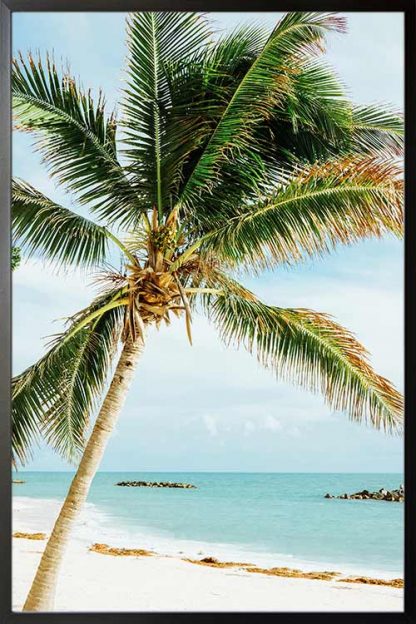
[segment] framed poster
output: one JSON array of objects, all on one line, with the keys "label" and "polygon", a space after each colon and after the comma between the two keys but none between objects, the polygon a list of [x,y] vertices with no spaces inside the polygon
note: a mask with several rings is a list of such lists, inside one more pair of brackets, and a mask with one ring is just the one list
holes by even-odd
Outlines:
[{"label": "framed poster", "polygon": [[414,182],[410,173],[414,164],[414,8],[412,2],[254,3],[181,2],[133,3],[7,0],[1,4],[2,310],[2,537],[3,543],[2,622],[130,622],[149,619],[272,617],[280,621],[414,622],[415,549],[414,424],[414,351],[410,342],[414,252]]}]

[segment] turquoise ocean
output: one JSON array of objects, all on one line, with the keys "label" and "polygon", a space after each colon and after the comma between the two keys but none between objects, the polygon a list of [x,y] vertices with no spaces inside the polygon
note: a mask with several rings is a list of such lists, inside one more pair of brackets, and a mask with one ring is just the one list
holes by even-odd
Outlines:
[{"label": "turquoise ocean", "polygon": [[[90,541],[122,546],[153,549],[160,553],[182,556],[215,556],[223,560],[243,561],[263,565],[284,565],[306,569],[330,569],[342,572],[397,577],[403,574],[404,504],[380,501],[324,499],[325,493],[338,494],[349,493],[364,489],[396,488],[404,481],[401,474],[268,473],[138,472],[100,472],[95,477],[88,499],[88,519],[84,528]],[[14,473],[13,478],[23,479],[26,483],[13,486],[13,495],[26,498],[63,500],[73,475],[67,472],[25,472]],[[195,484],[198,489],[127,488],[114,486],[120,480],[177,481]]]}]

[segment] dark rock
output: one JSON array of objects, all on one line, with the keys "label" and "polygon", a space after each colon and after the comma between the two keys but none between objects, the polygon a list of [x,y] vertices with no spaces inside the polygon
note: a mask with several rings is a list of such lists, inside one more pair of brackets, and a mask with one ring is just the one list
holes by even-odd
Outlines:
[{"label": "dark rock", "polygon": [[341,495],[335,496],[328,493],[323,497],[328,498],[336,498],[346,500],[381,500],[393,502],[404,502],[404,494],[403,485],[398,489],[389,491],[383,488],[382,488],[377,492],[371,492],[367,490],[363,490],[355,493],[349,494],[345,493]]},{"label": "dark rock", "polygon": [[123,481],[116,483],[117,486],[126,487],[146,487],[169,488],[192,489],[196,489],[195,485],[185,483],[169,482],[157,482],[135,481]]}]

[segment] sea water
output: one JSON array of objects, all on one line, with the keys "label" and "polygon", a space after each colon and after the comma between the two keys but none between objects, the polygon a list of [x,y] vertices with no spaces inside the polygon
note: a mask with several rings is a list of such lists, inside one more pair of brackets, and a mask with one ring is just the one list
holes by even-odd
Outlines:
[{"label": "sea water", "polygon": [[[323,495],[350,493],[363,490],[396,489],[403,481],[402,474],[266,473],[201,473],[99,472],[94,479],[88,499],[88,539],[94,542],[104,542],[110,545],[152,549],[160,553],[186,557],[215,556],[223,560],[231,560],[269,566],[283,566],[393,577],[403,577],[404,507],[402,503],[366,500],[325,499]],[[73,474],[62,472],[20,472],[15,478],[23,479],[26,483],[13,486],[13,494],[20,497],[63,500]],[[139,488],[115,486],[117,482],[128,480],[191,482],[197,489]]]}]

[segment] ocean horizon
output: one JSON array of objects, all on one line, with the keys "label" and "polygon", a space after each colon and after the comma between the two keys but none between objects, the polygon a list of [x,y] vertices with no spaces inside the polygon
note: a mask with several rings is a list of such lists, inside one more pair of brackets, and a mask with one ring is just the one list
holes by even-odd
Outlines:
[{"label": "ocean horizon", "polygon": [[[343,474],[354,475],[380,475],[385,474],[402,476],[404,479],[404,472],[386,472],[362,471],[340,471],[336,472],[330,471],[284,471],[277,470],[273,471],[267,470],[252,470],[248,471],[240,470],[150,470],[130,470],[124,471],[119,468],[114,470],[99,470],[96,474],[103,473],[157,474],[197,474],[201,473],[206,474],[225,474],[229,473],[242,474],[302,474],[306,475],[317,474],[335,474],[339,475]],[[75,474],[76,469],[65,469],[53,470],[37,469],[27,470],[22,468],[18,470],[12,469],[12,477],[18,479],[20,475],[24,474],[45,473],[56,473]]]},{"label": "ocean horizon", "polygon": [[[248,472],[108,471],[101,471],[95,476],[88,498],[86,520],[73,537],[89,544],[95,542],[106,543],[111,546],[145,548],[162,554],[193,557],[214,556],[221,560],[243,561],[266,566],[284,566],[309,570],[329,569],[346,573],[393,578],[403,576],[404,504],[381,501],[324,499],[326,493],[337,495],[363,490],[396,489],[403,481],[403,473]],[[64,500],[72,477],[73,471],[24,471],[13,472],[13,479],[22,479],[26,483],[13,485],[13,495],[22,499]],[[133,480],[186,482],[195,485],[197,489],[129,488],[115,486],[116,482]]]}]

